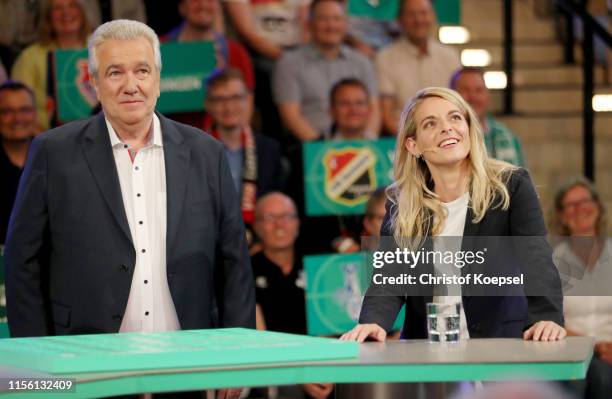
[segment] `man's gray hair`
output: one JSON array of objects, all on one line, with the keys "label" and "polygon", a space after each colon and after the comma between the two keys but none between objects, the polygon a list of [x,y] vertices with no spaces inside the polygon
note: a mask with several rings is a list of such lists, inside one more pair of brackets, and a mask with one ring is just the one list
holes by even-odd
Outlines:
[{"label": "man's gray hair", "polygon": [[136,21],[123,19],[119,19],[104,23],[95,30],[88,41],[88,59],[90,75],[97,80],[98,69],[97,48],[106,41],[111,40],[134,40],[139,38],[143,38],[147,39],[153,48],[155,60],[155,64],[159,72],[161,72],[162,66],[159,38],[152,28],[143,23]]}]

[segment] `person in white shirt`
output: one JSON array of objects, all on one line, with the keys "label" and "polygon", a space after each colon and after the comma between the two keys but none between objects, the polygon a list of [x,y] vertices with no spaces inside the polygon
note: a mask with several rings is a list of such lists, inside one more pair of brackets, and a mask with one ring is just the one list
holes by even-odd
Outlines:
[{"label": "person in white shirt", "polygon": [[554,203],[554,214],[551,231],[560,242],[555,248],[553,255],[564,285],[564,313],[568,335],[589,336],[596,338],[593,359],[589,367],[584,386],[577,386],[580,395],[590,399],[599,399],[608,398],[612,389],[612,298],[609,294],[612,280],[612,240],[605,237],[607,220],[605,206],[595,186],[585,178],[578,178],[566,182],[556,193]]},{"label": "person in white shirt", "polygon": [[436,17],[431,0],[401,0],[398,21],[402,31],[400,38],[390,45],[380,50],[375,60],[376,71],[378,79],[381,99],[381,111],[384,130],[392,134],[397,134],[398,123],[403,106],[420,90],[426,87],[435,86],[443,87],[447,85],[454,71],[461,66],[459,56],[456,50],[440,43],[432,36]]}]

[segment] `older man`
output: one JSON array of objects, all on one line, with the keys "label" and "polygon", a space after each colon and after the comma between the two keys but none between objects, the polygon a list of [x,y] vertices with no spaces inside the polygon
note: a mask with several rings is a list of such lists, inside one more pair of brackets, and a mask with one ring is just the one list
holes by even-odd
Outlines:
[{"label": "older man", "polygon": [[368,125],[368,131],[377,132],[380,125],[379,117],[378,92],[373,67],[365,56],[343,45],[347,30],[347,19],[344,2],[338,0],[314,0],[311,5],[309,26],[311,34],[311,43],[300,47],[294,51],[283,55],[276,66],[273,78],[273,92],[282,119],[288,129],[301,141],[314,140],[328,135],[332,123],[329,113],[329,91],[336,82],[345,78],[357,78],[364,82],[368,88],[370,94],[369,101],[373,110]]},{"label": "older man", "polygon": [[103,111],[94,117],[68,124],[37,137],[32,144],[11,218],[6,247],[6,286],[9,327],[12,336],[30,336],[139,331],[148,332],[234,326],[255,327],[254,288],[239,205],[222,145],[199,130],[170,121],[153,110],[160,93],[161,58],[158,38],[149,27],[136,21],[117,20],[100,25],[89,40],[89,65],[95,89]]},{"label": "older man", "polygon": [[489,156],[520,166],[525,166],[525,160],[520,142],[516,135],[507,127],[492,116],[489,111],[491,102],[489,90],[486,86],[484,78],[484,72],[481,68],[471,67],[465,67],[455,72],[450,83],[451,88],[459,92],[464,99],[470,104],[477,115],[483,130],[486,145]]},{"label": "older man", "polygon": [[435,14],[431,0],[401,0],[398,21],[402,31],[402,35],[397,41],[380,51],[376,59],[376,68],[380,86],[382,117],[384,129],[390,133],[396,134],[401,112],[407,101],[415,95],[418,90],[431,86],[446,86],[453,72],[461,66],[459,56],[455,50],[439,43],[432,36],[435,19]]},{"label": "older man", "polygon": [[11,211],[15,198],[20,177],[24,167],[31,140],[37,132],[37,123],[34,93],[29,87],[19,82],[10,81],[0,85],[0,200],[0,245],[5,242],[7,228]]}]

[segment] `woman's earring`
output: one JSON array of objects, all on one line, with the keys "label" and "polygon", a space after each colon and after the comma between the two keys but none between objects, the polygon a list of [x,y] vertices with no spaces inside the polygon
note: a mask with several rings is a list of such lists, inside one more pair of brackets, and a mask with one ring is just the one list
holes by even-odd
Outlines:
[{"label": "woman's earring", "polygon": [[422,154],[420,153],[419,153],[414,156],[418,159],[422,158]]}]

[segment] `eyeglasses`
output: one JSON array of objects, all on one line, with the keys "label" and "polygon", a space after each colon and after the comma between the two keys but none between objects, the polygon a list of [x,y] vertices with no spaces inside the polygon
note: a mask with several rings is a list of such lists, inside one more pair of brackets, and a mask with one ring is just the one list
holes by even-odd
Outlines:
[{"label": "eyeglasses", "polygon": [[246,94],[235,94],[237,95],[225,96],[210,96],[208,100],[212,103],[221,104],[236,104],[241,102],[246,98]]},{"label": "eyeglasses", "polygon": [[582,210],[591,208],[595,203],[594,199],[589,198],[585,199],[569,202],[562,204],[562,209],[565,210],[569,210],[574,211],[578,209]]},{"label": "eyeglasses", "polygon": [[259,220],[266,223],[272,223],[278,221],[288,222],[291,221],[295,220],[297,216],[295,213],[282,213],[280,214],[265,214],[258,217],[258,221]]},{"label": "eyeglasses", "polygon": [[0,117],[13,116],[17,115],[22,116],[29,116],[35,111],[34,107],[21,107],[19,108],[0,108]]}]

